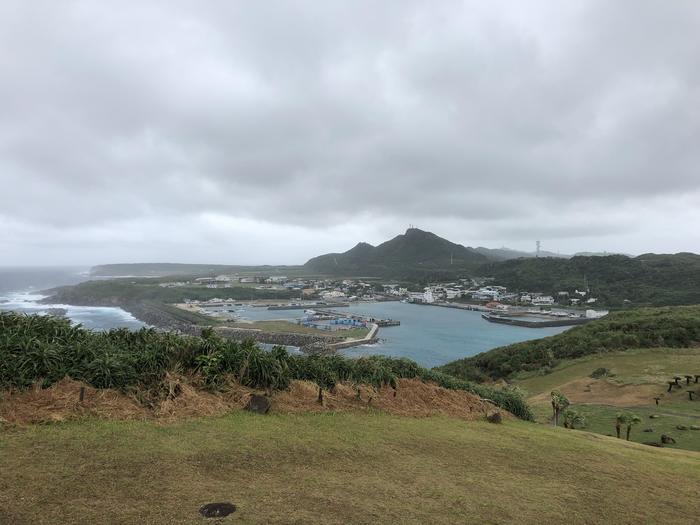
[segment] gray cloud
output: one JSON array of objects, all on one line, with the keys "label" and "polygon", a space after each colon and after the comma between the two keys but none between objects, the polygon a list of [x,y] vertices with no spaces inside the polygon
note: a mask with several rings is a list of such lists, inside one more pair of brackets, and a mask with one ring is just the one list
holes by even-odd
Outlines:
[{"label": "gray cloud", "polygon": [[[180,2],[121,2],[116,6],[92,2],[6,1],[0,7],[0,245],[9,263],[44,261],[47,253],[57,262],[97,262],[107,257],[122,260],[215,258],[222,262],[298,262],[323,250],[347,248],[359,240],[379,241],[413,223],[464,243],[526,247],[537,237],[563,251],[623,249],[628,252],[699,250],[700,239],[693,224],[700,195],[699,165],[700,101],[700,6],[693,0],[550,2],[365,2]],[[255,243],[258,252],[234,247]]]}]

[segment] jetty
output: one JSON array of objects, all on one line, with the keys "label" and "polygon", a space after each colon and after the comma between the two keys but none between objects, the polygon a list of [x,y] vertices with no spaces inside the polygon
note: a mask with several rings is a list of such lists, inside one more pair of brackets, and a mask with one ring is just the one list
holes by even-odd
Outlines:
[{"label": "jetty", "polygon": [[348,307],[351,305],[348,303],[335,303],[316,302],[312,303],[294,303],[288,304],[272,305],[267,307],[268,310],[301,310],[320,307]]},{"label": "jetty", "polygon": [[376,343],[378,339],[377,335],[379,327],[377,324],[373,324],[370,326],[370,330],[366,336],[360,339],[354,339],[346,341],[328,344],[328,348],[335,350],[338,350],[358,346]]},{"label": "jetty", "polygon": [[490,322],[524,327],[535,328],[570,326],[581,325],[590,322],[593,318],[579,317],[571,317],[551,319],[536,320],[532,318],[528,319],[527,316],[511,317],[490,313],[483,313],[482,318]]}]

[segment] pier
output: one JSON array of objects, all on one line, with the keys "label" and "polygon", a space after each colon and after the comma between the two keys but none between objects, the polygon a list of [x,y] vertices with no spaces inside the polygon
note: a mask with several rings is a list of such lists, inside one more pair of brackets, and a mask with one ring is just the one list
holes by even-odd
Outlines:
[{"label": "pier", "polygon": [[301,310],[319,307],[348,307],[351,305],[348,303],[333,303],[317,302],[315,303],[309,303],[305,304],[299,303],[272,305],[267,307],[268,310]]},{"label": "pier", "polygon": [[483,313],[482,318],[490,322],[524,327],[535,328],[570,326],[581,325],[593,320],[592,318],[578,317],[572,318],[546,319],[541,321],[529,319],[524,315],[518,318],[504,316],[487,313]]}]

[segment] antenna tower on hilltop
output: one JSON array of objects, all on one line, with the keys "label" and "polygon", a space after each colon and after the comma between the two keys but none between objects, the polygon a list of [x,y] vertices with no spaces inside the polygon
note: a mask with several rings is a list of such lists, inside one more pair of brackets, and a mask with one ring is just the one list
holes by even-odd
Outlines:
[{"label": "antenna tower on hilltop", "polygon": [[538,239],[536,242],[536,257],[538,258],[540,255],[541,242]]}]

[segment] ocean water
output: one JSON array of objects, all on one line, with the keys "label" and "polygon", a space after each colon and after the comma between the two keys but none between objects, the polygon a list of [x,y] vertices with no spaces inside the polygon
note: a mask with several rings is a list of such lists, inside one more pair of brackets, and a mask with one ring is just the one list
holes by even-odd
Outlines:
[{"label": "ocean water", "polygon": [[[341,312],[349,311],[355,314],[364,314],[378,318],[390,318],[400,320],[401,326],[379,328],[380,343],[360,346],[343,350],[344,355],[355,356],[376,354],[409,358],[426,367],[438,366],[454,360],[470,356],[504,345],[549,336],[565,331],[569,327],[530,328],[490,323],[481,318],[480,312],[394,302],[352,304],[349,308],[337,308]],[[302,317],[303,310],[270,311],[263,308],[246,307],[241,316],[251,320],[286,319],[291,320]]]},{"label": "ocean water", "polygon": [[[373,345],[365,345],[343,350],[347,356],[378,354],[409,358],[426,367],[438,366],[453,360],[474,355],[502,345],[549,336],[564,331],[567,327],[543,328],[529,328],[490,323],[482,319],[479,312],[417,305],[397,302],[361,303],[339,310],[381,318],[391,318],[401,320],[401,326],[381,328],[379,332],[380,342]],[[145,325],[123,309],[110,307],[92,307],[38,303],[44,296],[40,292],[52,287],[82,282],[88,279],[87,268],[44,268],[34,269],[0,268],[0,310],[13,310],[28,313],[45,313],[50,308],[64,308],[72,321],[90,329],[99,330],[122,327],[137,329]],[[303,316],[303,310],[284,310],[270,311],[265,308],[244,307],[240,313],[244,319],[257,320],[282,319],[293,320]]]},{"label": "ocean water", "polygon": [[60,304],[42,304],[37,302],[47,296],[42,291],[57,286],[75,284],[88,280],[88,268],[0,268],[0,310],[8,310],[31,314],[45,314],[49,308],[62,308],[66,310],[66,315],[73,323],[82,325],[86,328],[96,330],[103,330],[124,327],[132,329],[137,329],[146,325],[136,319],[129,313],[119,308],[109,307],[76,306]]}]

